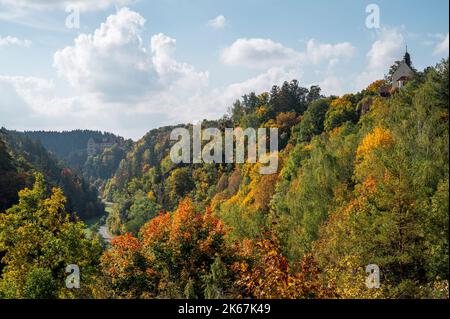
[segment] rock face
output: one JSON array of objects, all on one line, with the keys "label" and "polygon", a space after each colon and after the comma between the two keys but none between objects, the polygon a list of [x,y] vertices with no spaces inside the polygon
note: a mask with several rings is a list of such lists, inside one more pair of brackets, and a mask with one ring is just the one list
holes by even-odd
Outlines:
[{"label": "rock face", "polygon": [[362,103],[361,104],[361,110],[360,108],[361,115],[367,114],[370,110],[370,108],[372,104],[372,99],[368,99]]}]

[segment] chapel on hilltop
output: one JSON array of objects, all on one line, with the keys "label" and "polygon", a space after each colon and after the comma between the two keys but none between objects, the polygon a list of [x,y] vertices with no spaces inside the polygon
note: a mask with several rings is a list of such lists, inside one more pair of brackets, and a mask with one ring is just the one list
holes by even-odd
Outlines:
[{"label": "chapel on hilltop", "polygon": [[413,70],[412,65],[410,54],[409,55],[408,51],[406,47],[406,51],[402,61],[399,62],[399,64],[396,69],[392,76],[392,89],[395,90],[400,89],[409,81],[413,79],[415,75],[415,71]]}]

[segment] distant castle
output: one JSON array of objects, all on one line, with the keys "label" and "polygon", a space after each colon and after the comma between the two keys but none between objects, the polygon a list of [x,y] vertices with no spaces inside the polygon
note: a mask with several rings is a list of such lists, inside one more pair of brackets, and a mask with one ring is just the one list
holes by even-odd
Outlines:
[{"label": "distant castle", "polygon": [[114,139],[105,137],[101,138],[100,139],[91,137],[88,141],[87,146],[87,155],[89,156],[93,156],[102,152],[107,148],[109,148],[113,146],[118,143]]}]

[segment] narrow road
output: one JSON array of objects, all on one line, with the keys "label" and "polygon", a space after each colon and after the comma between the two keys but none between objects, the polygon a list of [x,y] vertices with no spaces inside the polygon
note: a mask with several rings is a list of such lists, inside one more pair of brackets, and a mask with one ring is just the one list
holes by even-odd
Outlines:
[{"label": "narrow road", "polygon": [[[106,242],[110,243],[113,237],[109,232],[106,224],[104,224],[100,226],[98,232],[101,236]],[[111,209],[114,204],[115,203],[104,201],[103,202],[107,208]],[[107,209],[108,213],[110,212]]]},{"label": "narrow road", "polygon": [[99,227],[99,231],[98,232],[102,237],[103,239],[109,243],[110,243],[113,237],[112,236],[109,232],[107,226],[105,225],[103,225]]}]

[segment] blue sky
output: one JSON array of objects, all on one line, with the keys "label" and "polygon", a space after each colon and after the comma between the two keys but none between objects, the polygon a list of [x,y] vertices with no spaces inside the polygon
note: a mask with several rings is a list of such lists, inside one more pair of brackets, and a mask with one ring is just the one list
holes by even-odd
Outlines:
[{"label": "blue sky", "polygon": [[[418,1],[385,1],[325,0],[321,1],[269,0],[156,0],[152,1],[112,0],[87,1],[25,0],[0,0],[0,126],[22,130],[27,129],[64,130],[82,128],[106,130],[137,139],[152,128],[163,125],[220,117],[235,99],[248,92],[269,90],[271,85],[295,78],[304,86],[319,84],[325,94],[341,94],[358,91],[383,75],[394,61],[401,58],[407,44],[416,68],[421,69],[448,57],[448,0]],[[380,9],[380,27],[368,29],[366,25],[366,6],[373,3]],[[71,4],[80,9],[80,28],[66,28],[66,18],[72,13],[65,10]]]}]

